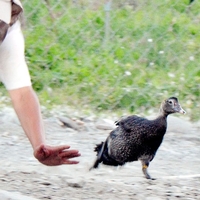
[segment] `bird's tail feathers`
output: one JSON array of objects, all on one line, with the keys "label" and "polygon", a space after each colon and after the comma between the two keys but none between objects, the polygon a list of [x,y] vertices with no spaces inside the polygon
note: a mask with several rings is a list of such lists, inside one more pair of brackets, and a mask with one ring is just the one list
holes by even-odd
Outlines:
[{"label": "bird's tail feathers", "polygon": [[99,164],[102,163],[106,165],[114,166],[123,165],[125,164],[123,163],[121,163],[110,157],[109,153],[108,152],[109,144],[108,146],[109,141],[109,137],[106,141],[96,145],[96,147],[94,149],[95,152],[97,152],[97,157],[93,165],[90,169],[91,170],[95,168],[98,168]]},{"label": "bird's tail feathers", "polygon": [[95,152],[97,152],[97,157],[93,165],[90,169],[91,170],[94,168],[98,168],[98,166],[102,161],[102,155],[104,151],[106,145],[107,148],[107,142],[101,142],[99,145],[98,143],[94,149]]}]

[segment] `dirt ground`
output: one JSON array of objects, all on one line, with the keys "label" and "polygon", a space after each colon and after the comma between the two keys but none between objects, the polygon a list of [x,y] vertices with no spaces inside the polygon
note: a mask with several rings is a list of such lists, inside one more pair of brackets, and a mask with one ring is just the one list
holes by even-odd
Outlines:
[{"label": "dirt ground", "polygon": [[80,125],[80,130],[62,126],[58,123],[57,114],[52,114],[52,116],[44,119],[48,142],[53,145],[62,144],[68,144],[75,149],[79,149],[82,155],[79,159],[81,164],[71,166],[47,167],[42,165],[35,160],[32,154],[32,149],[16,117],[11,109],[0,111],[0,152],[1,156],[0,165],[0,200],[34,200],[39,199],[43,200],[48,199],[54,200],[103,199],[111,200],[115,199],[150,200],[158,200],[162,199],[167,200],[179,199],[184,200],[190,200],[200,199],[200,128],[199,123],[191,123],[183,117],[169,117],[169,127],[163,142],[149,168],[149,174],[157,180],[146,180],[143,175],[141,169],[141,164],[138,162],[129,163],[122,167],[117,167],[100,166],[98,170],[89,171],[90,166],[93,164],[95,157],[93,150],[95,144],[101,142],[107,137],[109,130],[102,130],[106,127],[112,126],[112,120],[103,118],[87,117],[80,119],[85,123]]}]

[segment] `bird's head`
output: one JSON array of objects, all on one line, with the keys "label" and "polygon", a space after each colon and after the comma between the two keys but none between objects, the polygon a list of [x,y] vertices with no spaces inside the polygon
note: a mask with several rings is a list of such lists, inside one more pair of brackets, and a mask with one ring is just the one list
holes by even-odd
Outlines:
[{"label": "bird's head", "polygon": [[186,113],[185,109],[184,111],[178,101],[178,98],[174,97],[171,97],[163,101],[161,105],[161,109],[160,109],[162,113],[162,114],[166,115],[174,113],[180,113],[184,114]]}]

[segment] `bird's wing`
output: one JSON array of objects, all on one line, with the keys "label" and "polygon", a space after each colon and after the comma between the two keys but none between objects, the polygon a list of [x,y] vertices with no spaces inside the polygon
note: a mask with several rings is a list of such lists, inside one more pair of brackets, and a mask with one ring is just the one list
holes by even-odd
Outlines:
[{"label": "bird's wing", "polygon": [[117,137],[118,134],[119,136],[120,132],[120,131],[118,127],[116,128],[112,131],[110,132],[109,137],[109,138],[113,139]]},{"label": "bird's wing", "polygon": [[145,118],[142,118],[136,115],[130,115],[132,116],[124,117],[123,117],[119,120],[115,122],[116,123],[114,124],[118,126],[124,123],[126,123],[126,124],[131,122],[131,123],[136,120],[137,120],[141,121],[140,120]]},{"label": "bird's wing", "polygon": [[144,118],[134,115],[124,118],[123,117],[120,121],[116,122],[116,125],[122,129],[126,132],[134,132],[134,130],[137,132],[136,130],[138,129],[142,129],[143,126],[147,125],[149,120],[148,120],[145,118]]}]

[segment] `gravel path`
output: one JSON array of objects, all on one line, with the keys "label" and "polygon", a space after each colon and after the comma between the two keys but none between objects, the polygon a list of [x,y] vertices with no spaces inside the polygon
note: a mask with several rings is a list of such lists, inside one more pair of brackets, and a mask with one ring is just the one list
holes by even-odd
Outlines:
[{"label": "gravel path", "polygon": [[40,164],[35,160],[32,154],[32,149],[16,117],[13,113],[12,109],[0,112],[0,151],[1,155],[0,176],[0,199],[5,200],[28,200],[49,199],[53,200],[104,199],[161,200],[159,199],[170,200],[177,199],[186,200],[190,200],[200,199],[200,130],[199,123],[193,124],[183,118],[169,117],[169,127],[163,142],[149,168],[149,174],[157,180],[146,180],[143,176],[140,162],[129,163],[122,167],[114,168],[116,167],[100,166],[99,170],[88,171],[95,158],[95,154],[93,150],[95,144],[104,140],[109,132],[109,130],[102,130],[113,126],[110,119],[98,119],[94,117],[83,118],[84,124],[80,123],[78,130],[61,126],[56,116],[51,117],[44,119],[47,135],[47,140],[52,144],[70,144],[72,148],[79,149],[82,155],[79,159],[80,165],[53,167],[47,167]]}]

